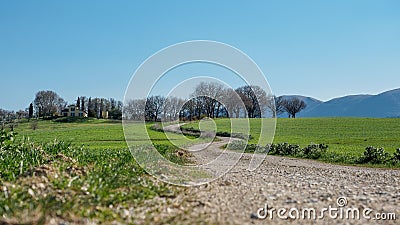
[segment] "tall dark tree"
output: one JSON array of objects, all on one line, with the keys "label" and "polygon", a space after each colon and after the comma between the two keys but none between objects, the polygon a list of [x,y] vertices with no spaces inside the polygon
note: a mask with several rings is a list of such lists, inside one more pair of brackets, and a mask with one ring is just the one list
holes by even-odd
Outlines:
[{"label": "tall dark tree", "polygon": [[32,118],[33,116],[33,105],[34,104],[30,103],[28,113],[29,118]]},{"label": "tall dark tree", "polygon": [[115,109],[116,107],[117,102],[116,101],[114,98],[110,98],[109,102],[110,101],[111,110]]},{"label": "tall dark tree", "polygon": [[77,98],[76,107],[79,108],[80,108],[81,104],[81,102],[80,97]]},{"label": "tall dark tree", "polygon": [[81,96],[81,104],[80,108],[82,111],[86,111],[85,106],[86,97],[85,96]]},{"label": "tall dark tree", "polygon": [[93,102],[93,107],[94,117],[99,118],[99,103],[97,98],[93,99],[94,103]]},{"label": "tall dark tree", "polygon": [[104,104],[103,99],[100,99],[99,112],[99,116],[97,117],[102,118],[103,116]]},{"label": "tall dark tree", "polygon": [[294,97],[292,98],[283,100],[283,104],[284,110],[288,113],[289,117],[296,118],[296,114],[300,112],[301,110],[305,109],[307,105],[306,104],[304,101],[296,97]]},{"label": "tall dark tree", "polygon": [[94,107],[91,97],[89,97],[88,102],[88,117],[95,117],[94,108]]}]

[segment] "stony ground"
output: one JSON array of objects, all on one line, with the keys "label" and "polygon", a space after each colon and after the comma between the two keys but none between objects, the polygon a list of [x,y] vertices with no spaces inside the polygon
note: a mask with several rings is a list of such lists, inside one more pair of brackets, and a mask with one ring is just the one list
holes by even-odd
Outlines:
[{"label": "stony ground", "polygon": [[[155,224],[284,224],[289,223],[298,224],[399,224],[400,218],[400,170],[396,170],[333,165],[310,160],[268,156],[257,170],[253,171],[247,170],[252,155],[246,153],[231,171],[220,178],[210,183],[194,187],[180,188],[180,192],[174,198],[157,198],[147,202],[146,207],[135,209],[135,215],[138,223]],[[222,141],[211,144],[204,151],[194,152],[194,160],[200,164],[221,153],[220,144],[228,143],[228,139],[222,139]],[[291,214],[299,219],[279,219],[277,211],[282,209],[291,210]],[[257,214],[258,209],[267,205],[269,213],[265,219],[260,219]],[[317,219],[301,219],[302,215],[308,216],[307,209],[315,209]],[[392,215],[376,213],[396,213],[397,220],[383,220],[373,219],[377,217],[388,217]],[[353,219],[349,209],[360,212],[360,219]],[[331,215],[323,209],[337,208],[338,212],[332,211]],[[371,219],[363,219],[363,209],[371,217]],[[324,212],[324,219],[318,218],[322,212]],[[281,215],[288,217],[289,213],[287,212]],[[202,146],[193,146],[194,150]],[[234,151],[229,154],[239,154]],[[346,220],[346,215],[352,217]],[[226,164],[232,163],[225,160]],[[296,216],[296,210],[300,213]]]}]

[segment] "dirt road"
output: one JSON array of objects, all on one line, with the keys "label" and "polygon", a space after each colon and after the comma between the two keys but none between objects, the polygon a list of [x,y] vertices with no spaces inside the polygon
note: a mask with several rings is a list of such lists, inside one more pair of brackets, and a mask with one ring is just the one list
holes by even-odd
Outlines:
[{"label": "dirt road", "polygon": [[[216,181],[200,186],[183,188],[179,187],[176,195],[172,198],[157,198],[149,201],[146,207],[137,209],[136,215],[140,223],[165,224],[285,224],[289,223],[298,224],[398,224],[400,220],[400,170],[381,169],[335,165],[328,164],[310,160],[268,156],[259,168],[255,171],[251,172],[247,170],[251,155],[245,154],[232,170]],[[194,160],[199,164],[221,153],[220,145],[228,142],[228,138],[223,138],[221,142],[215,142],[208,146],[206,150],[201,153],[194,153]],[[259,219],[257,211],[267,205],[268,213],[266,219]],[[292,216],[297,218],[282,219],[277,216],[280,209],[282,217]],[[381,220],[373,219],[378,217],[391,219]],[[260,210],[261,217],[265,214],[265,210]],[[390,213],[395,213],[396,221]],[[196,149],[202,146],[191,146]],[[315,210],[316,219],[312,216]],[[358,211],[360,219],[356,219]],[[318,218],[323,212],[323,218]],[[284,214],[282,208],[287,209]]]}]

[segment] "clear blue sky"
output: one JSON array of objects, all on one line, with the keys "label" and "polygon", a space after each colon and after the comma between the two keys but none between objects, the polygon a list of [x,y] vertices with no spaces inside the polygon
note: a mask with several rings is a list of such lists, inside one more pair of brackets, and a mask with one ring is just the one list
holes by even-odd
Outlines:
[{"label": "clear blue sky", "polygon": [[325,100],[344,95],[363,93],[375,94],[387,90],[400,87],[400,1],[341,0],[321,1],[315,0],[291,1],[24,1],[2,0],[0,4],[0,108],[15,110],[26,108],[39,90],[54,90],[67,101],[72,102],[78,95],[122,98],[133,71],[149,56],[162,48],[178,42],[196,39],[216,40],[235,46],[251,56],[264,72],[275,94],[301,94]]}]

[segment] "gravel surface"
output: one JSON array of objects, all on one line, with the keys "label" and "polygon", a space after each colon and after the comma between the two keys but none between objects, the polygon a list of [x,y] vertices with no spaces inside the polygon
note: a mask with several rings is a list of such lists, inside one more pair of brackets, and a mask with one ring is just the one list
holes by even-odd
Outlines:
[{"label": "gravel surface", "polygon": [[[252,154],[244,154],[236,165],[226,174],[213,182],[199,186],[183,188],[179,187],[175,197],[159,197],[148,201],[146,207],[135,209],[135,215],[138,223],[155,224],[285,224],[289,223],[298,224],[399,224],[400,218],[400,170],[383,169],[334,165],[303,159],[297,159],[274,156],[267,156],[261,166],[255,171],[247,170]],[[228,143],[229,139],[223,137],[221,142],[215,142],[208,146],[206,150],[193,153],[195,162],[201,164],[221,153],[220,145]],[[269,213],[265,219],[260,219],[257,214],[258,209],[267,205]],[[288,211],[281,215],[289,217],[289,209],[297,219],[280,219],[277,212],[282,208]],[[396,220],[381,220],[373,219],[379,213],[387,213],[379,215],[389,217],[389,213],[395,213]],[[314,209],[316,213],[316,219],[302,219],[303,213],[307,217],[308,211]],[[231,163],[227,157],[221,165],[221,171],[227,169],[226,165]],[[350,210],[360,213],[360,219],[353,219]],[[363,211],[368,212],[371,219],[363,219]],[[333,210],[331,217],[328,210],[330,206]],[[323,211],[324,219],[318,218]],[[200,145],[191,147],[198,150]],[[230,154],[240,154],[230,150]],[[350,215],[351,218],[346,219],[346,215]],[[297,210],[300,216],[295,215]],[[344,203],[343,207],[338,207]],[[335,207],[339,211],[334,211]]]}]

